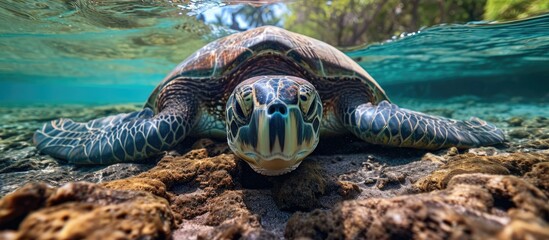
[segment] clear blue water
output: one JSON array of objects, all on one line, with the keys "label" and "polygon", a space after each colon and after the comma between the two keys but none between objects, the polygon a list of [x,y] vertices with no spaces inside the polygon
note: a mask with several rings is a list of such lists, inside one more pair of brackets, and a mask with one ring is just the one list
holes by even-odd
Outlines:
[{"label": "clear blue water", "polygon": [[[232,7],[216,1],[180,5],[164,2],[152,4],[140,1],[108,2],[91,7],[89,1],[77,1],[69,3],[61,1],[34,1],[23,3],[15,1],[0,2],[0,104],[62,103],[111,103],[144,102],[156,84],[182,60],[208,42],[235,31],[209,24],[223,9]],[[547,99],[549,90],[549,14],[525,20],[498,24],[478,23],[442,25],[424,28],[417,32],[395,37],[382,43],[371,44],[346,53],[360,63],[380,84],[393,97],[437,98],[452,95],[467,95],[511,97],[517,96]],[[280,3],[275,9],[275,15],[288,10]],[[236,19],[242,25],[249,28],[243,20]]]}]

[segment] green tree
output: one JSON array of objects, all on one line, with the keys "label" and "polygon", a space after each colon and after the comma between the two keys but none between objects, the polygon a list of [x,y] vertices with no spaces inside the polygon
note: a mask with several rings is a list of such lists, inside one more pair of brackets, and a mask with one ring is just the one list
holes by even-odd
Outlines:
[{"label": "green tree", "polygon": [[[233,30],[242,31],[261,26],[268,25],[273,25],[277,26],[281,25],[281,20],[280,16],[276,15],[273,8],[279,7],[277,2],[273,4],[257,5],[248,5],[244,4],[238,5],[233,5],[222,8],[220,13],[215,16],[215,20],[208,23],[211,24],[228,27]],[[198,14],[198,19],[203,20],[205,19],[204,13]],[[244,23],[241,27],[240,22]]]},{"label": "green tree", "polygon": [[488,0],[485,9],[484,19],[489,20],[512,20],[524,18],[539,14],[549,12],[549,1],[545,0]]},{"label": "green tree", "polygon": [[354,46],[370,42],[382,41],[396,35],[406,32],[414,32],[424,26],[430,26],[442,23],[463,23],[476,20],[481,20],[484,10],[485,0],[342,0],[327,2],[323,0],[296,1],[288,5],[290,11],[285,18],[285,28],[321,39],[339,47],[345,47]]}]

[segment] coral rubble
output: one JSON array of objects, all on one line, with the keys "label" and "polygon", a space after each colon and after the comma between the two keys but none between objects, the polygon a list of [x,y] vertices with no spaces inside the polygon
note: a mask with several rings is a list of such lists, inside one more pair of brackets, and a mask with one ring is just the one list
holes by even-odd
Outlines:
[{"label": "coral rubble", "polygon": [[549,230],[547,222],[549,218],[549,210],[548,199],[541,191],[525,181],[513,176],[488,175],[484,174],[464,174],[456,176],[449,181],[446,189],[423,194],[402,196],[386,199],[375,198],[362,200],[345,201],[328,210],[315,210],[309,213],[296,213],[288,222],[285,232],[285,237],[291,239],[301,238],[310,239],[421,239],[476,239],[497,237],[501,239],[549,239]]},{"label": "coral rubble", "polygon": [[[10,214],[0,216],[0,222],[5,222],[7,226],[18,226],[19,231],[11,236],[15,239],[71,239],[88,238],[92,239],[141,238],[148,238],[155,239],[169,237],[174,224],[174,217],[166,200],[145,192],[112,190],[90,183],[77,182],[68,184],[56,189],[52,189],[44,185],[30,184],[13,193],[6,196],[0,204],[1,212],[12,211]],[[28,202],[35,201],[36,205],[22,204],[13,204],[12,201],[21,201]],[[21,217],[25,217],[20,223]]]}]

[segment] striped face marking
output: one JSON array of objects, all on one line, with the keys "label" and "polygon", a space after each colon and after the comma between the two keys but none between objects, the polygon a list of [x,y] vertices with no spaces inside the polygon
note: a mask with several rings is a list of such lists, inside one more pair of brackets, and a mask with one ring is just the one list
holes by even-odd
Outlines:
[{"label": "striped face marking", "polygon": [[322,102],[314,87],[304,79],[288,76],[261,76],[248,79],[237,86],[229,98],[226,109],[226,123],[228,143],[233,152],[248,163],[256,172],[266,175],[279,175],[294,170],[300,164],[302,160],[314,150],[319,140],[319,130],[322,113]]}]

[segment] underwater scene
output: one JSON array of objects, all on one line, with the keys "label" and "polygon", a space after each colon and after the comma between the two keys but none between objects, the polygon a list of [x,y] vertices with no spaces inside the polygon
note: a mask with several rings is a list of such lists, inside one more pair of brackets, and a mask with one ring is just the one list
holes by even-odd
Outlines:
[{"label": "underwater scene", "polygon": [[549,239],[549,0],[315,0],[305,1],[95,0],[0,0],[0,239]]}]

